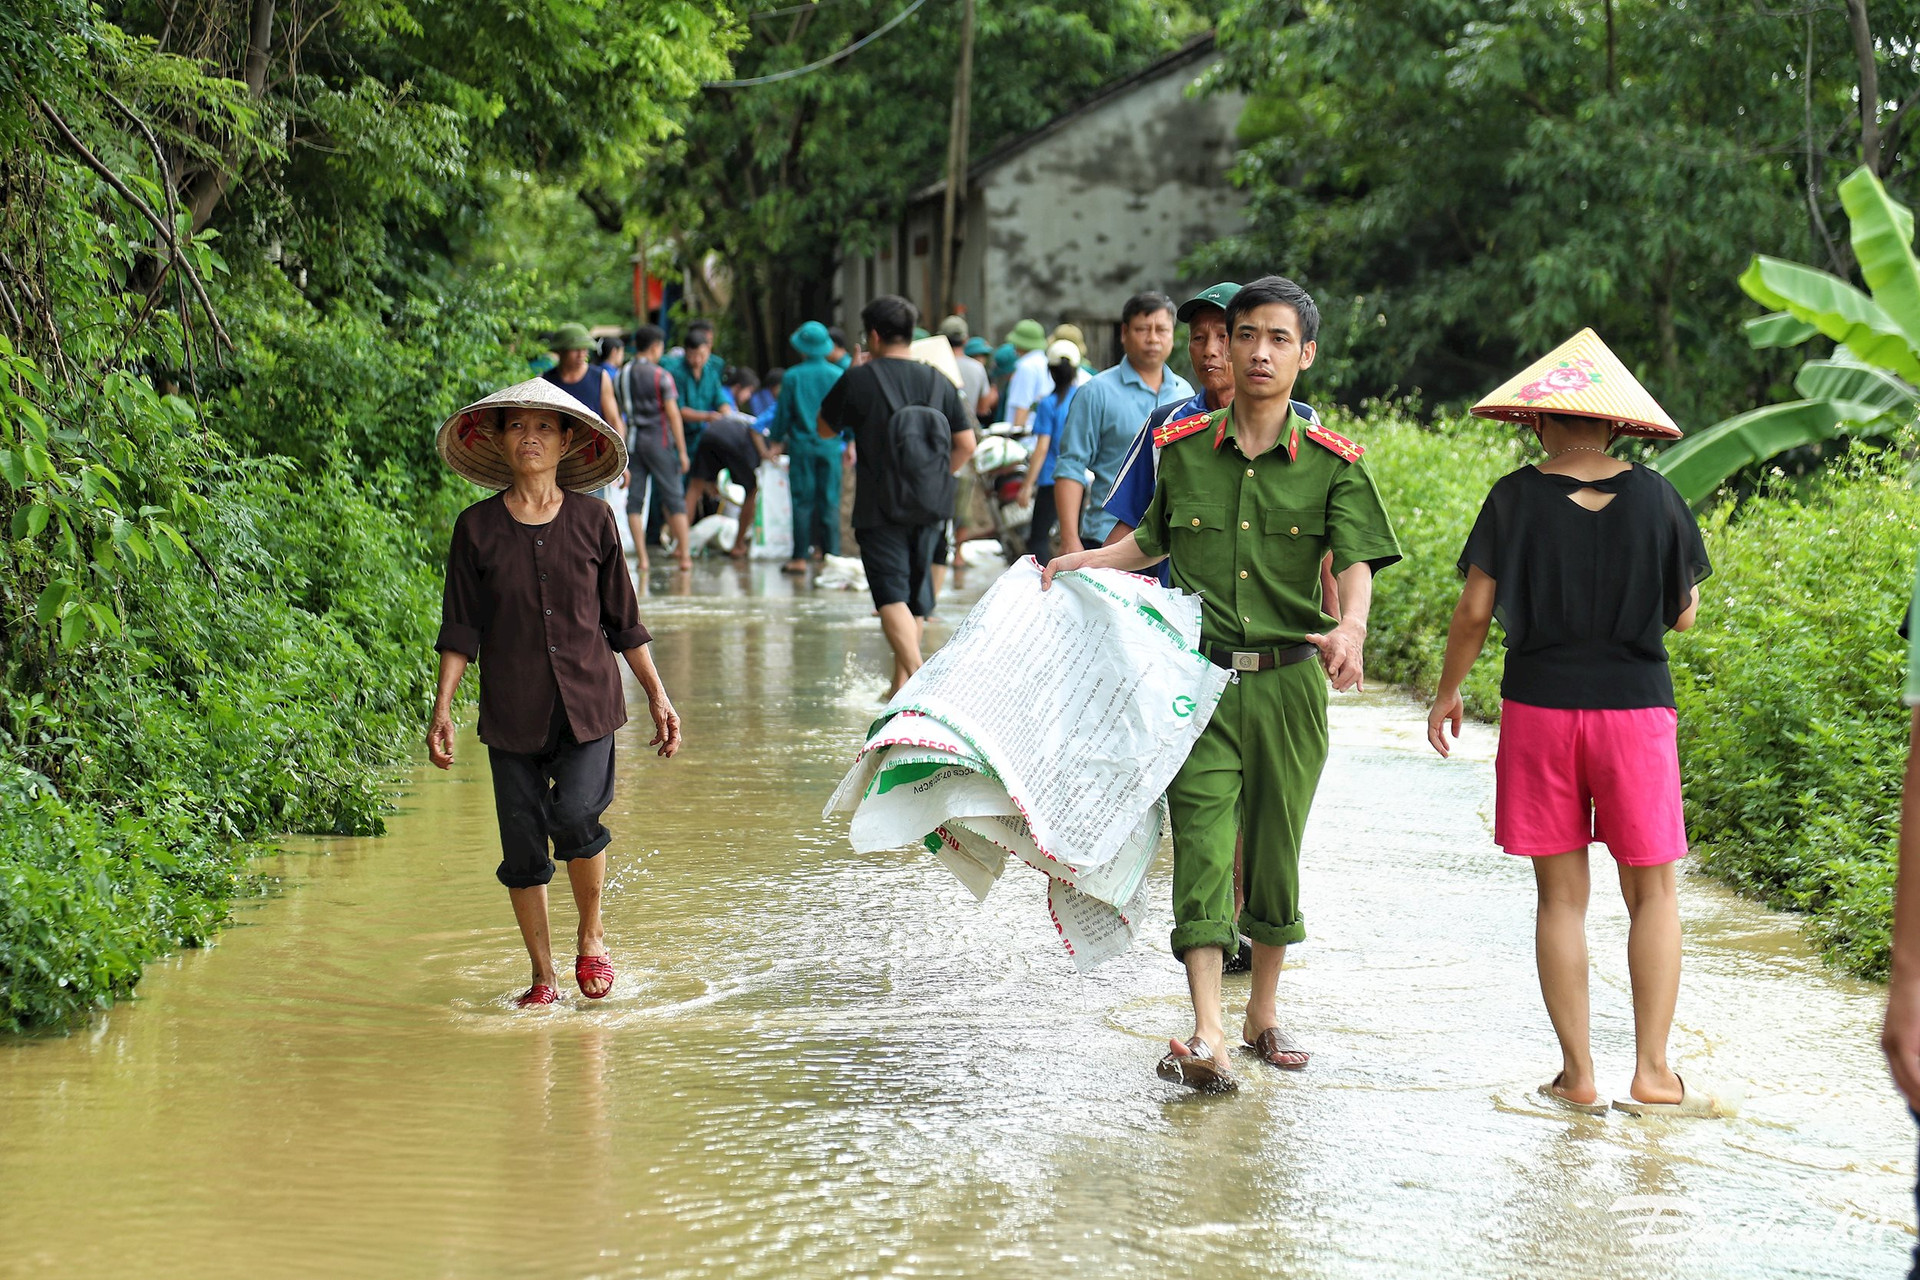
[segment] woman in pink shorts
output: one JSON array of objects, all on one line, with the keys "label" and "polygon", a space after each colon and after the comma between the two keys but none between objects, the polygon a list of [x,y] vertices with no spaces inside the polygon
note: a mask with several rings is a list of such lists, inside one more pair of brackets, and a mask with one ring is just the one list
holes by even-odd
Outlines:
[{"label": "woman in pink shorts", "polygon": [[1585,933],[1590,843],[1604,842],[1615,860],[1631,923],[1628,947],[1638,1053],[1629,1097],[1615,1104],[1627,1111],[1711,1110],[1710,1101],[1689,1091],[1667,1064],[1667,1042],[1678,993],[1681,948],[1674,865],[1687,851],[1676,743],[1677,714],[1663,636],[1692,626],[1709,562],[1692,512],[1664,476],[1607,454],[1619,434],[1677,437],[1681,432],[1589,329],[1477,406],[1474,413],[1521,422],[1536,431],[1547,458],[1503,477],[1490,491],[1458,564],[1466,582],[1452,620],[1441,678],[1428,722],[1429,742],[1444,757],[1464,715],[1460,689],[1496,617],[1505,632],[1501,735],[1497,759],[1495,839],[1508,853],[1531,858],[1538,890],[1536,954],[1543,995],[1563,1053],[1562,1071],[1541,1092],[1579,1111],[1603,1112],[1589,1045],[1588,956]]}]

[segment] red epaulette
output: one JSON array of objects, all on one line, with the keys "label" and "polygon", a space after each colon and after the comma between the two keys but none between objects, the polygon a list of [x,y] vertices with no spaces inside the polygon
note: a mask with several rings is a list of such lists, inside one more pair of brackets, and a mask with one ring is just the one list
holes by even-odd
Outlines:
[{"label": "red epaulette", "polygon": [[1358,461],[1365,452],[1364,448],[1353,441],[1329,430],[1316,422],[1306,424],[1304,434],[1310,439],[1331,451],[1348,463]]},{"label": "red epaulette", "polygon": [[1154,447],[1159,448],[1197,432],[1210,425],[1213,416],[1212,412],[1204,412],[1182,419],[1165,423],[1155,430],[1153,440]]}]

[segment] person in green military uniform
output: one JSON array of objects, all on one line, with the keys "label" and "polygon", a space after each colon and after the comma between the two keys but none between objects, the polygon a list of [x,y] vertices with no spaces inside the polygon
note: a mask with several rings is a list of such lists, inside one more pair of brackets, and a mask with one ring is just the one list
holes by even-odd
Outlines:
[{"label": "person in green military uniform", "polygon": [[[1045,568],[1043,587],[1060,571],[1099,567],[1139,571],[1172,554],[1172,584],[1202,598],[1202,651],[1237,675],[1168,791],[1175,851],[1172,950],[1185,962],[1195,1017],[1194,1035],[1173,1042],[1157,1068],[1162,1078],[1200,1088],[1231,1089],[1221,1005],[1221,971],[1243,933],[1253,942],[1252,987],[1241,1037],[1260,1059],[1276,1067],[1304,1068],[1309,1054],[1278,1024],[1277,987],[1287,945],[1306,937],[1297,877],[1301,838],[1327,752],[1327,689],[1359,688],[1374,573],[1402,558],[1393,528],[1358,445],[1295,415],[1290,402],[1298,374],[1313,364],[1319,316],[1312,298],[1294,282],[1272,275],[1245,286],[1225,308],[1235,395],[1229,407],[1168,423],[1155,432],[1162,459],[1153,498],[1136,532],[1106,547],[1056,558]],[[1235,832],[1244,829],[1245,904],[1237,919],[1232,911]],[[1321,588],[1321,560],[1331,551],[1341,620],[1334,626]]]},{"label": "person in green military uniform", "polygon": [[827,327],[816,321],[806,321],[789,339],[804,361],[786,371],[769,437],[788,453],[793,523],[793,554],[782,571],[804,575],[812,549],[828,555],[839,553],[840,483],[845,446],[842,438],[821,439],[815,426],[822,400],[844,371],[829,360],[834,344]]}]

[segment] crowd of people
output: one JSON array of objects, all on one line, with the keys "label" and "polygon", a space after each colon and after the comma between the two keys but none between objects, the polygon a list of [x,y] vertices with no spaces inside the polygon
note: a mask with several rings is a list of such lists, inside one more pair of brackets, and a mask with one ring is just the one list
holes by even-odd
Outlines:
[{"label": "crowd of people", "polygon": [[[1238,959],[1253,977],[1240,1039],[1258,1063],[1297,1071],[1311,1055],[1282,1025],[1276,992],[1287,946],[1304,938],[1299,849],[1327,750],[1327,691],[1359,687],[1375,574],[1399,560],[1401,547],[1360,445],[1328,430],[1295,389],[1317,355],[1318,308],[1298,284],[1270,277],[1212,286],[1181,303],[1149,290],[1127,300],[1116,330],[1122,358],[1096,373],[1078,330],[1021,320],[992,348],[955,315],[929,335],[908,299],[884,294],[863,308],[856,342],[815,321],[790,335],[798,363],[762,378],[715,357],[710,326],[695,322],[670,354],[659,330],[643,325],[627,351],[569,325],[556,337],[554,367],[455,414],[441,429],[440,452],[457,471],[503,493],[466,511],[455,531],[441,635],[442,678],[429,744],[436,764],[452,761],[451,696],[468,661],[486,650],[479,731],[492,756],[507,885],[535,968],[523,1005],[559,1000],[546,934],[545,883],[564,860],[581,910],[575,982],[587,998],[603,997],[614,979],[598,921],[619,687],[616,658],[628,663],[646,696],[660,754],[678,750],[680,725],[652,664],[610,507],[572,499],[626,473],[636,542],[645,554],[647,505],[655,500],[684,567],[687,511],[709,499],[721,470],[749,491],[735,552],[744,551],[755,471],[785,453],[794,497],[794,571],[837,548],[842,472],[852,469],[851,524],[892,660],[890,696],[914,676],[952,538],[961,474],[987,422],[1031,440],[1018,497],[1035,512],[1026,539],[1044,575],[1103,568],[1150,572],[1202,601],[1202,655],[1236,677],[1168,790],[1174,845],[1172,948],[1187,968],[1195,1025],[1158,1063],[1163,1078],[1213,1090],[1234,1085],[1221,1015],[1221,975]],[[1672,691],[1662,636],[1691,626],[1708,563],[1692,514],[1658,473],[1607,455],[1622,434],[1676,436],[1679,430],[1589,330],[1475,407],[1531,429],[1546,455],[1495,486],[1459,560],[1464,582],[1428,734],[1443,755],[1461,723],[1460,686],[1496,616],[1506,632],[1505,725],[1497,770],[1496,842],[1532,862],[1539,891],[1539,978],[1563,1056],[1542,1097],[1576,1110],[1604,1109],[1587,1040],[1585,922],[1588,845],[1607,842],[1627,898],[1638,1054],[1626,1110],[1712,1115],[1717,1100],[1676,1075],[1665,1058],[1681,963],[1674,865],[1685,853]],[[1182,323],[1198,390],[1166,365]]]}]

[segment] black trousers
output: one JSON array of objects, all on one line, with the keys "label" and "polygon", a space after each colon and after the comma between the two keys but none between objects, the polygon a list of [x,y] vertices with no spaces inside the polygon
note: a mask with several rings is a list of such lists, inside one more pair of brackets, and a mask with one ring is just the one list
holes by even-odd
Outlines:
[{"label": "black trousers", "polygon": [[1043,568],[1052,556],[1052,531],[1057,518],[1054,485],[1036,485],[1028,538],[1028,554],[1034,556]]},{"label": "black trousers", "polygon": [[575,741],[563,718],[555,736],[539,753],[516,753],[489,747],[492,776],[503,856],[495,877],[509,889],[547,885],[555,873],[553,858],[565,861],[596,856],[609,845],[612,833],[599,821],[614,795],[614,735],[609,734],[584,744]]}]

